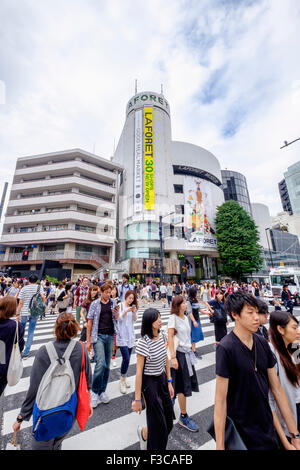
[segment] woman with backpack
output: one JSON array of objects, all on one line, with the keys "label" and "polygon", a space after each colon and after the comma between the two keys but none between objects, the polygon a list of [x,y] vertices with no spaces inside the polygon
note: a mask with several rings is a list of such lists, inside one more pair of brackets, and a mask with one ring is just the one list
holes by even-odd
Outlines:
[{"label": "woman with backpack", "polygon": [[[269,337],[271,341],[269,345],[277,360],[275,367],[282,387],[286,393],[293,416],[295,422],[299,431],[300,425],[300,365],[298,361],[300,357],[299,348],[299,341],[300,337],[299,328],[299,323],[296,317],[288,312],[282,311],[273,311],[270,315]],[[271,392],[269,394],[269,401],[273,414],[274,424],[281,447],[287,450],[295,450],[295,448],[291,443],[291,437],[285,422]],[[291,348],[293,344],[297,347],[295,349]]]},{"label": "woman with backpack", "polygon": [[9,363],[14,345],[16,341],[16,328],[18,328],[19,347],[21,353],[24,347],[24,328],[20,322],[10,319],[16,315],[17,303],[16,299],[12,296],[8,296],[0,299],[0,398],[7,384],[7,374]]},{"label": "woman with backpack", "polygon": [[145,400],[147,427],[138,426],[137,432],[139,437],[141,450],[156,451],[162,451],[166,450],[169,433],[172,431],[174,415],[172,401],[174,394],[170,369],[166,346],[167,340],[166,334],[161,331],[162,323],[160,313],[157,309],[149,308],[144,311],[141,328],[141,336],[136,347],[137,362],[136,369],[135,394],[135,399],[132,403],[132,411],[136,412],[140,414],[143,408],[143,400]]},{"label": "woman with backpack", "polygon": [[[87,351],[83,343],[74,340],[80,328],[73,315],[69,313],[62,313],[57,318],[54,331],[56,337],[55,341],[42,346],[37,353],[31,371],[29,389],[13,427],[14,432],[19,431],[23,420],[29,421],[33,414],[33,427],[32,450],[61,450],[62,443],[71,429],[75,420],[78,390],[80,379],[83,355],[85,363],[85,373],[88,391],[91,389],[92,379],[92,372]],[[60,407],[66,401],[59,402],[59,398],[72,394],[68,403],[71,414]],[[55,410],[39,421],[36,418],[42,402],[44,411]],[[50,374],[50,368],[56,363],[57,371]],[[66,372],[72,381],[66,382]],[[92,415],[93,411],[90,406],[89,419]],[[66,384],[68,388],[64,389],[62,384]],[[61,372],[60,366],[64,367]],[[45,380],[47,374],[49,379]]]}]

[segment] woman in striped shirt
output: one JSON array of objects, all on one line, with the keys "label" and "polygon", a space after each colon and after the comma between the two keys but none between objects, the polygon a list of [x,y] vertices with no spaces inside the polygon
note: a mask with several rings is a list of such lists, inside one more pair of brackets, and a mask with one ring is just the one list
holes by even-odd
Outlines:
[{"label": "woman in striped shirt", "polygon": [[147,427],[138,426],[138,434],[140,441],[140,445],[142,450],[162,451],[166,449],[169,434],[173,426],[174,415],[172,401],[174,394],[170,370],[170,365],[167,356],[167,338],[164,332],[160,331],[162,324],[160,313],[157,309],[151,308],[144,311],[142,322],[141,331],[141,336],[136,347],[137,363],[135,387],[135,399],[132,405],[132,410],[141,414],[142,408],[142,393],[144,398],[146,406],[146,411]]}]

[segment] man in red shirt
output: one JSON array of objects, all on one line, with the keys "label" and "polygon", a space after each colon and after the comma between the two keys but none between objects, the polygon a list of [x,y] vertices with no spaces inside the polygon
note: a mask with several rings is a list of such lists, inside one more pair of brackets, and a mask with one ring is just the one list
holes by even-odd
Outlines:
[{"label": "man in red shirt", "polygon": [[82,306],[82,305],[85,301],[87,297],[89,289],[89,280],[87,277],[83,277],[81,285],[77,288],[75,292],[74,299],[73,309],[76,308],[76,319],[79,324],[80,324],[80,320],[81,318],[80,313]]}]

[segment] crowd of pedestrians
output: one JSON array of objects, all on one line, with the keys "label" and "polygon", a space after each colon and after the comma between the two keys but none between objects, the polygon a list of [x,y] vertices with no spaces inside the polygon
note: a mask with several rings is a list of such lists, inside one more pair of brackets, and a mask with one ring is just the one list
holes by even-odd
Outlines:
[{"label": "crowd of pedestrians", "polygon": [[[107,405],[112,401],[107,392],[111,364],[116,367],[116,356],[118,349],[121,357],[120,379],[119,386],[121,394],[126,394],[130,388],[127,375],[134,346],[136,355],[136,374],[131,411],[139,413],[145,408],[147,425],[136,428],[141,449],[153,451],[165,451],[175,418],[174,405],[177,400],[180,411],[178,424],[191,432],[199,432],[199,426],[189,414],[189,397],[200,392],[195,365],[202,357],[196,348],[197,343],[205,340],[200,318],[207,314],[214,327],[216,355],[216,385],[214,409],[214,433],[217,449],[229,448],[225,438],[228,418],[233,422],[243,444],[249,450],[300,449],[300,366],[295,359],[299,342],[298,320],[293,314],[292,297],[287,285],[283,287],[281,297],[275,296],[271,303],[275,309],[269,314],[269,306],[264,300],[264,293],[270,289],[254,281],[250,284],[233,282],[209,283],[150,282],[146,283],[130,282],[129,275],[124,273],[121,281],[102,280],[81,276],[76,282],[68,279],[56,284],[46,280],[41,281],[33,274],[26,280],[0,279],[0,397],[8,383],[13,348],[17,342],[24,361],[29,357],[37,322],[45,320],[45,312],[56,316],[54,333],[56,339],[37,350],[31,371],[29,388],[13,427],[15,433],[19,431],[23,422],[33,417],[32,449],[61,449],[63,441],[70,431],[82,406],[81,395],[83,375],[90,395],[85,405],[86,420],[92,416],[93,410],[101,403]],[[134,327],[141,304],[144,308],[141,326],[140,339],[136,342]],[[70,391],[67,406],[52,392],[53,388],[64,392],[64,387]],[[171,308],[166,330],[162,329],[160,309]],[[229,322],[234,322],[234,329],[229,334],[227,330]],[[95,362],[93,374],[90,362]],[[269,317],[269,331],[265,326]],[[51,413],[45,413],[51,404]],[[24,335],[27,322],[28,330]],[[64,427],[57,425],[64,422]]]}]

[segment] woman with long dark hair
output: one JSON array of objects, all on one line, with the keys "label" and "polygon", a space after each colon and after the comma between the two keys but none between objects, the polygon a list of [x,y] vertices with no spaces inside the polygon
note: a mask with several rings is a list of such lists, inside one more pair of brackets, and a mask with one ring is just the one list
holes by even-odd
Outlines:
[{"label": "woman with long dark hair", "polygon": [[[288,312],[282,311],[273,311],[270,315],[270,320],[269,335],[271,342],[270,346],[277,360],[276,368],[280,382],[287,396],[293,416],[295,422],[299,431],[300,425],[300,365],[294,357],[296,355],[300,356],[299,349],[296,349],[293,357],[291,346],[293,344],[298,343],[300,336],[297,318],[292,315]],[[269,399],[273,413],[274,425],[282,445],[286,450],[292,450],[296,449],[290,444],[290,434],[283,419],[272,394],[270,392]]]},{"label": "woman with long dark hair", "polygon": [[187,313],[191,321],[191,334],[192,350],[199,359],[203,357],[196,352],[196,343],[204,340],[204,337],[199,316],[199,312],[200,308],[197,297],[197,291],[196,287],[192,286],[188,292],[187,307]]},{"label": "woman with long dark hair", "polygon": [[[195,432],[199,431],[199,426],[188,416],[186,408],[186,399],[192,395],[192,392],[198,392],[199,390],[197,377],[195,369],[196,359],[192,350],[191,337],[191,329],[189,320],[185,313],[187,306],[185,298],[180,295],[173,298],[171,309],[171,313],[168,325],[168,343],[171,355],[171,371],[173,382],[174,392],[175,398],[178,394],[178,400],[181,413],[179,419],[178,423],[190,431]],[[175,334],[179,341],[176,352],[174,349],[174,338]]]},{"label": "woman with long dark hair", "polygon": [[130,384],[126,382],[126,378],[129,366],[132,350],[134,346],[135,338],[134,324],[137,318],[138,302],[136,292],[133,290],[126,290],[124,301],[120,304],[119,315],[116,330],[116,344],[120,349],[122,357],[121,371],[120,384],[119,384],[121,393],[125,394],[127,392],[127,388],[130,388]]},{"label": "woman with long dark hair", "polygon": [[138,434],[141,450],[162,451],[166,449],[169,434],[172,430],[174,414],[173,410],[172,401],[174,394],[170,369],[166,346],[167,340],[166,334],[161,331],[162,323],[160,313],[157,309],[149,308],[144,311],[141,328],[141,336],[136,347],[137,363],[136,370],[135,393],[135,399],[132,405],[132,411],[141,413],[142,409],[142,393],[146,407],[146,411],[147,427],[138,426]]},{"label": "woman with long dark hair", "polygon": [[211,317],[214,324],[215,335],[216,345],[217,346],[223,337],[227,335],[227,315],[224,308],[225,298],[225,294],[221,289],[216,291],[215,299],[206,302],[206,305],[209,310],[209,314],[204,310],[200,310],[201,313],[207,314]]}]

